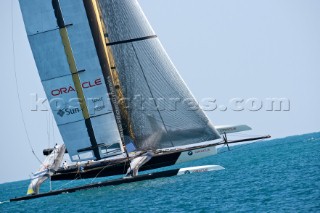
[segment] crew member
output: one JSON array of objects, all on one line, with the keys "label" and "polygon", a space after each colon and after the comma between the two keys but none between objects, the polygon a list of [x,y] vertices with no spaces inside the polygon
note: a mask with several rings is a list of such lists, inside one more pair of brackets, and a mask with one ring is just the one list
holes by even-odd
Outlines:
[{"label": "crew member", "polygon": [[141,166],[142,166],[152,159],[153,155],[154,157],[154,152],[150,150],[135,158],[130,162],[130,166],[127,171],[125,178],[129,178],[138,176],[138,172]]},{"label": "crew member", "polygon": [[68,165],[66,160],[63,164],[63,167],[65,170],[68,169]]}]

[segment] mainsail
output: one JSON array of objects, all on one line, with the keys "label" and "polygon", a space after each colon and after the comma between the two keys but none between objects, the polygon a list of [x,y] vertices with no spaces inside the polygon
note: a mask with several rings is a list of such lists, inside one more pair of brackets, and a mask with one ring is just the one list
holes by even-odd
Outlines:
[{"label": "mainsail", "polygon": [[144,150],[168,148],[178,146],[194,144],[220,138],[219,134],[212,125],[179,75],[145,16],[136,0],[19,0],[29,40],[41,80],[59,129],[72,161],[89,160],[97,160],[108,157],[112,154],[121,154],[126,151],[125,143],[134,147],[132,149]]},{"label": "mainsail", "polygon": [[96,0],[99,4],[101,16],[104,23],[107,46],[112,53],[114,60],[114,64],[113,68],[119,78],[119,85],[117,88],[122,91],[126,108],[128,112],[128,121],[133,130],[133,135],[130,135],[138,149],[155,149],[186,145],[217,139],[221,138],[204,113],[200,108],[175,68],[149,23],[137,1],[138,0]]}]

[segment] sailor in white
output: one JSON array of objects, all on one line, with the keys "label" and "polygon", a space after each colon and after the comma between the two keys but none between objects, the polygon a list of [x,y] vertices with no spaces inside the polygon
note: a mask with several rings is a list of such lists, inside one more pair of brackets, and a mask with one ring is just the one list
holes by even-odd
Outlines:
[{"label": "sailor in white", "polygon": [[68,167],[68,165],[66,161],[63,163],[63,168],[66,170]]},{"label": "sailor in white", "polygon": [[138,176],[138,172],[141,166],[142,166],[150,160],[154,155],[153,151],[150,150],[140,156],[137,157],[132,160],[131,159],[130,166],[127,171],[125,178],[135,177]]}]

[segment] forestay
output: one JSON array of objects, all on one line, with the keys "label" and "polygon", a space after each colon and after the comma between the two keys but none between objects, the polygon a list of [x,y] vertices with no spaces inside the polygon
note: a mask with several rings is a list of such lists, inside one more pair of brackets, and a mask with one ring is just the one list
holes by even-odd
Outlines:
[{"label": "forestay", "polygon": [[69,154],[73,161],[94,159],[92,160],[108,157],[109,146],[112,145],[112,151],[117,150],[122,153],[121,139],[112,106],[108,96],[107,86],[99,62],[83,2],[82,0],[19,0],[25,24],[28,37],[41,80],[48,99],[50,103],[55,119]]}]

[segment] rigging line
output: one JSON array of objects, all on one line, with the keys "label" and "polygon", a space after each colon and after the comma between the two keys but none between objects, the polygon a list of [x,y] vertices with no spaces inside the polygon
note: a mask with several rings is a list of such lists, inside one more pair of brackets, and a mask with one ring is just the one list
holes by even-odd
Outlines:
[{"label": "rigging line", "polygon": [[49,112],[47,112],[48,114],[48,123],[49,121],[48,126],[49,140],[49,144],[50,146],[53,142],[52,139],[51,126],[51,122],[52,118]]},{"label": "rigging line", "polygon": [[21,115],[23,125],[24,129],[27,139],[29,146],[33,154],[38,161],[39,161],[41,165],[42,163],[41,161],[36,154],[32,145],[31,142],[27,129],[25,119],[24,121],[24,116],[22,108],[21,100],[19,92],[17,75],[16,68],[15,50],[14,35],[14,13],[13,15],[14,7],[14,0],[12,0],[11,3],[11,35],[12,47],[13,61],[13,65],[14,75],[16,86],[16,91],[19,104],[19,107]]},{"label": "rigging line", "polygon": [[129,161],[126,161],[123,168],[123,173],[126,173],[127,172],[127,168],[125,167],[127,167],[127,163],[129,163],[129,164],[128,168],[129,166],[131,171],[132,169]]},{"label": "rigging line", "polygon": [[49,114],[53,117],[51,117],[52,119],[51,118],[52,122],[52,136],[53,144],[55,144],[55,140],[56,142],[55,137],[55,132],[54,123],[54,119],[53,114]]},{"label": "rigging line", "polygon": [[95,176],[95,178],[92,178],[94,179],[90,182],[93,183],[96,179],[97,177],[98,179],[98,177],[101,173],[103,171],[110,165],[111,165],[111,162],[108,163],[108,164],[104,166],[102,170]]},{"label": "rigging line", "polygon": [[[260,140],[259,140],[255,142],[244,144],[243,144],[236,146],[230,150],[226,150],[218,153],[218,155],[222,154],[236,150],[241,149],[253,144],[253,143],[262,142],[266,140],[264,139]],[[224,146],[220,148],[225,148],[226,145],[222,145]]]},{"label": "rigging line", "polygon": [[49,129],[50,141],[50,145],[52,144],[56,144],[55,143],[53,136],[52,129],[53,131],[52,124],[53,119],[49,111],[47,111],[48,113],[49,118],[49,122],[48,126],[49,124]]},{"label": "rigging line", "polygon": [[[56,189],[54,190],[59,190],[66,186],[67,186],[74,182],[80,178],[80,176],[79,176],[74,179],[62,185]],[[79,179],[82,180],[84,183],[85,179],[84,179]]]},{"label": "rigging line", "polygon": [[50,144],[49,137],[48,123],[48,116],[49,115],[45,114],[45,119],[46,117],[45,124],[46,128],[47,138],[48,142],[47,140],[48,144],[47,146],[48,148]]},{"label": "rigging line", "polygon": [[50,140],[50,118],[48,113],[46,113],[46,122],[47,130],[48,144],[48,148],[50,148],[50,143],[51,145]]},{"label": "rigging line", "polygon": [[[155,106],[156,107],[163,125],[163,127],[164,127],[167,134],[168,134],[168,130],[166,125],[165,124],[164,120],[159,110],[157,103],[155,99],[155,97],[147,80],[147,77],[146,76],[143,68],[139,58],[135,47],[133,43],[132,42],[132,46],[135,54],[142,73],[145,81],[147,85],[154,102]],[[170,137],[170,142],[172,146],[173,148],[174,146],[173,142]]]}]

